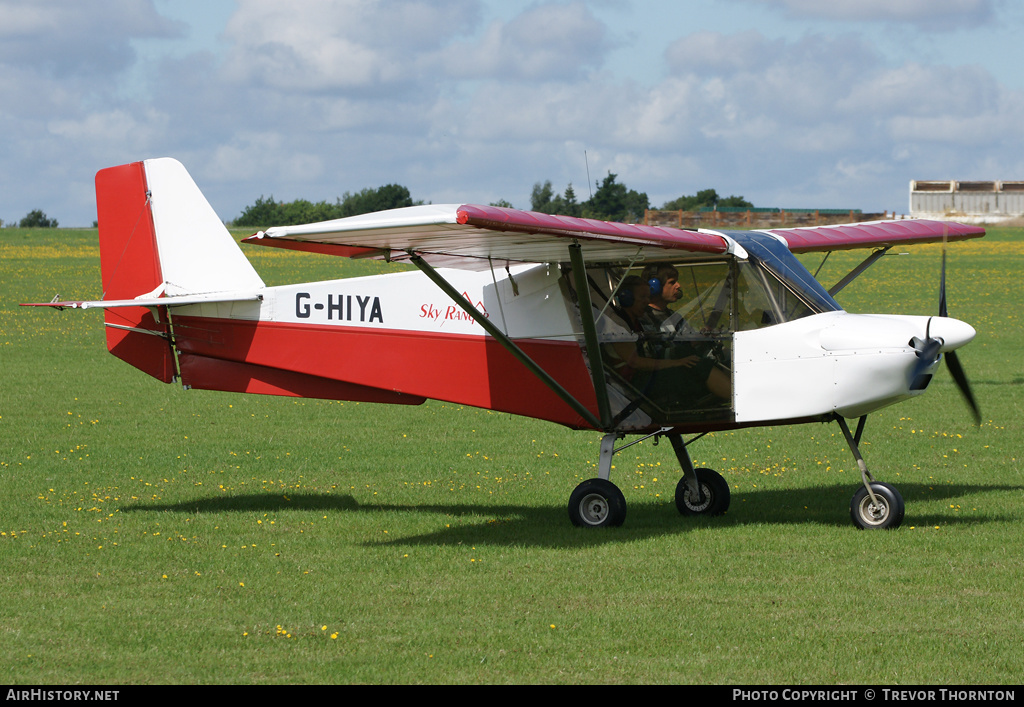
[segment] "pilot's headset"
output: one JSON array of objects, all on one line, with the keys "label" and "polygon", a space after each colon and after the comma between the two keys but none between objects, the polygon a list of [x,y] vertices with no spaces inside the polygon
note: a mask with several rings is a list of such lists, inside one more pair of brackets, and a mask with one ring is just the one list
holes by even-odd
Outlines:
[{"label": "pilot's headset", "polygon": [[642,282],[641,277],[633,276],[627,276],[620,284],[615,296],[616,303],[621,308],[628,309],[636,302],[633,288]]},{"label": "pilot's headset", "polygon": [[659,275],[659,266],[656,264],[652,264],[645,267],[640,278],[649,286],[650,295],[653,299],[662,293],[664,286],[664,282]]}]

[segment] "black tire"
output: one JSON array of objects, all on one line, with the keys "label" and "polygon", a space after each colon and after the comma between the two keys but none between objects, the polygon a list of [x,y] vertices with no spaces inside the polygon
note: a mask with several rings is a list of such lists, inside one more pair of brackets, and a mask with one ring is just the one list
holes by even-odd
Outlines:
[{"label": "black tire", "polygon": [[680,514],[689,516],[698,515],[716,516],[724,514],[728,509],[731,497],[729,485],[721,475],[712,469],[704,468],[695,469],[701,493],[701,499],[694,499],[684,477],[677,484],[675,496],[676,505]]},{"label": "black tire", "polygon": [[894,487],[887,483],[873,482],[869,485],[878,501],[877,505],[873,502],[866,488],[860,487],[852,498],[850,508],[851,518],[856,526],[861,529],[894,529],[900,526],[904,516],[905,506],[902,497]]},{"label": "black tire", "polygon": [[577,486],[570,497],[568,508],[570,520],[576,527],[615,527],[623,525],[626,515],[626,503],[622,492],[611,481],[595,478],[583,482]]}]

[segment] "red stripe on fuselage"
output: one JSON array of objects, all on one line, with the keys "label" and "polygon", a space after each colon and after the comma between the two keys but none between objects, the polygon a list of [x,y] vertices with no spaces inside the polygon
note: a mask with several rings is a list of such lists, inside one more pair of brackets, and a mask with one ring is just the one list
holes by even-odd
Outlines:
[{"label": "red stripe on fuselage", "polygon": [[181,352],[178,358],[179,367],[183,385],[198,389],[295,397],[411,405],[424,403],[424,398],[294,372],[247,363],[214,358]]},{"label": "red stripe on fuselage", "polygon": [[[173,319],[176,346],[182,353],[247,363],[401,393],[548,420],[576,428],[589,427],[575,412],[491,337],[443,334],[378,328],[333,326],[182,316]],[[596,413],[596,400],[591,379],[578,344],[540,340],[517,340],[519,347],[584,405]]]}]

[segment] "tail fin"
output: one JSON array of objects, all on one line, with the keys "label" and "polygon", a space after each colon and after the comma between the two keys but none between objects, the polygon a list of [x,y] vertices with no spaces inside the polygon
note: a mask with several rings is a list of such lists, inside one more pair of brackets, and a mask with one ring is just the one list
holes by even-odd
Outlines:
[{"label": "tail fin", "polygon": [[[209,293],[258,288],[265,286],[183,166],[173,159],[156,159],[101,170],[96,177],[103,300]],[[163,382],[170,382],[176,373],[166,314],[144,307],[108,309],[105,315],[108,351]]]}]

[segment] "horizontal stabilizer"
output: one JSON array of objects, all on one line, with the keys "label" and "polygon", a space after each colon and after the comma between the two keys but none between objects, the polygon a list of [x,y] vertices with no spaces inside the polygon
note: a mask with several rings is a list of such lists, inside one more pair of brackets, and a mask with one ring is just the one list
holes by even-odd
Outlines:
[{"label": "horizontal stabilizer", "polygon": [[128,307],[170,307],[219,302],[262,301],[263,294],[257,292],[249,291],[247,292],[225,292],[165,297],[143,297],[136,299],[111,300],[73,301],[53,301],[46,303],[26,303],[21,306],[43,306],[61,309],[80,309],[101,308],[106,309]]}]

